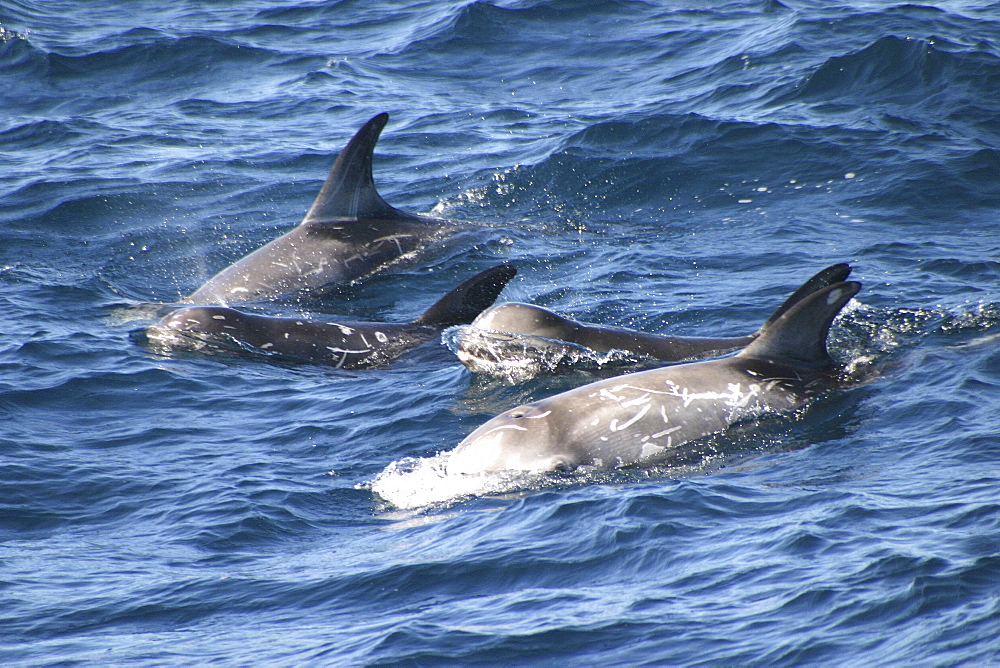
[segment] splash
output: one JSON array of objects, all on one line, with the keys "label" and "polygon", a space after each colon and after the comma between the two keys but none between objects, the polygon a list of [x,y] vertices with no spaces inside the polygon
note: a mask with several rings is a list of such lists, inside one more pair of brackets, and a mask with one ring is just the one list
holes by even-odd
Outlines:
[{"label": "splash", "polygon": [[160,354],[167,354],[174,351],[201,351],[211,346],[215,342],[208,339],[196,336],[190,333],[157,324],[147,327],[145,331],[146,341],[152,350]]},{"label": "splash", "polygon": [[443,452],[431,457],[423,458],[409,457],[391,463],[370,482],[360,486],[368,488],[388,504],[396,509],[405,510],[446,506],[470,497],[499,494],[525,489],[538,476],[521,472],[508,472],[448,475],[447,464],[452,452]]},{"label": "splash", "polygon": [[23,32],[20,32],[12,30],[0,25],[0,44],[17,39],[26,41],[31,31],[27,30]]},{"label": "splash", "polygon": [[108,317],[108,322],[114,326],[130,325],[136,323],[145,323],[159,319],[167,308],[163,304],[143,303],[133,303],[114,307],[110,311]]},{"label": "splash", "polygon": [[974,335],[973,342],[992,339],[992,331],[1000,322],[1000,305],[990,302],[952,306],[939,306],[932,308],[888,308],[873,306],[853,298],[841,312],[836,321],[836,327],[830,331],[829,348],[832,356],[841,361],[844,379],[848,384],[863,383],[882,375],[890,368],[894,357],[916,347],[923,339],[936,334],[954,335],[959,334]]},{"label": "splash", "polygon": [[[357,485],[358,489],[368,489],[381,499],[381,512],[406,511],[437,511],[476,497],[515,498],[536,491],[562,489],[583,485],[626,485],[649,480],[670,480],[688,478],[715,472],[735,462],[742,463],[783,443],[782,439],[772,436],[763,436],[747,422],[737,425],[726,434],[714,434],[676,446],[662,460],[640,466],[609,468],[583,466],[572,472],[537,473],[517,471],[448,475],[447,464],[454,451],[446,451],[427,458],[409,457],[391,463],[371,481]],[[402,515],[411,521],[411,514]]]},{"label": "splash", "polygon": [[531,379],[538,375],[551,374],[569,368],[593,370],[612,365],[637,363],[641,359],[633,353],[621,350],[597,352],[583,346],[538,336],[495,332],[468,326],[458,326],[445,331],[442,336],[443,342],[459,359],[471,371],[501,378],[513,384]]},{"label": "splash", "polygon": [[840,326],[832,345],[850,350],[866,350],[873,354],[883,355],[911,346],[924,337],[937,333],[952,334],[988,330],[1000,323],[1000,306],[994,303],[983,303],[958,307],[916,308],[880,308],[853,299],[843,310],[837,321]]}]

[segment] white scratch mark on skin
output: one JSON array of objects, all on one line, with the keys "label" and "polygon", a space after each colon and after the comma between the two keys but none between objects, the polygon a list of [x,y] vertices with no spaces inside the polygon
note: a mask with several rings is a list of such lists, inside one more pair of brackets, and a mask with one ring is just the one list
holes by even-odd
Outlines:
[{"label": "white scratch mark on skin", "polygon": [[274,344],[272,342],[268,342],[261,345],[261,348],[266,350],[267,349],[273,347]]},{"label": "white scratch mark on skin", "polygon": [[660,391],[626,385],[617,386],[613,389],[617,391],[626,388],[646,393],[657,394],[676,397],[682,400],[683,405],[686,409],[695,401],[717,401],[721,400],[728,406],[734,408],[746,407],[753,398],[761,395],[762,388],[760,384],[750,384],[744,394],[740,383],[730,383],[728,387],[729,393],[722,393],[714,391],[692,392],[686,387],[681,387],[672,381],[667,379],[668,390]]},{"label": "white scratch mark on skin", "polygon": [[614,419],[611,424],[611,431],[622,431],[641,419],[648,411],[650,407],[650,404],[646,403],[641,410],[628,420],[618,425],[614,424],[618,421]]},{"label": "white scratch mark on skin", "polygon": [[517,425],[500,425],[489,430],[482,435],[484,437],[495,432],[507,429],[510,429],[522,431],[527,431],[528,429],[524,427]]},{"label": "white scratch mark on skin", "polygon": [[650,435],[650,438],[657,439],[662,437],[674,433],[682,428],[681,424],[670,428]]},{"label": "white scratch mark on skin", "polygon": [[354,354],[363,354],[368,353],[371,349],[347,349],[330,346],[326,346],[327,350],[335,353]]},{"label": "white scratch mark on skin", "polygon": [[350,335],[355,331],[351,328],[343,325],[337,325],[339,328],[342,334],[346,335]]},{"label": "white scratch mark on skin", "polygon": [[223,315],[215,315],[211,317],[216,320],[222,320],[222,321],[226,320],[226,317]]},{"label": "white scratch mark on skin", "polygon": [[406,251],[404,251],[400,242],[401,239],[409,239],[413,237],[413,235],[408,235],[404,234],[402,235],[396,235],[383,237],[375,239],[371,242],[373,246],[381,242],[390,242],[395,243],[398,253],[402,254]]},{"label": "white scratch mark on skin", "polygon": [[[621,400],[619,397],[613,394],[605,388],[600,389],[600,396],[611,399],[619,403]],[[617,389],[619,388],[614,388]]]},{"label": "white scratch mark on skin", "polygon": [[651,397],[649,392],[645,392],[645,393],[634,399],[621,403],[622,408],[631,407],[636,405],[647,404],[651,401]]},{"label": "white scratch mark on skin", "polygon": [[315,267],[304,274],[306,276],[322,275],[327,267],[328,263],[325,259],[321,258]]},{"label": "white scratch mark on skin", "polygon": [[553,412],[550,410],[547,411],[541,414],[528,416],[523,416],[527,419],[539,419],[544,418],[551,414]]},{"label": "white scratch mark on skin", "polygon": [[595,417],[591,423],[591,426],[596,426],[600,423],[600,419],[599,417]]}]

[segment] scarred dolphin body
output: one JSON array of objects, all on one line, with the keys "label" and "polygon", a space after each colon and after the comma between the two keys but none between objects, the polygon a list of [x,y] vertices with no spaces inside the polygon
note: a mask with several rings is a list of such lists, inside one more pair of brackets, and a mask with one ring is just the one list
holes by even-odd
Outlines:
[{"label": "scarred dolphin body", "polygon": [[470,321],[493,302],[517,271],[509,265],[501,265],[487,270],[465,281],[442,298],[415,321],[408,323],[367,323],[322,321],[303,318],[276,317],[251,313],[221,306],[198,306],[179,309],[169,314],[147,332],[149,340],[170,349],[212,350],[218,347],[272,355],[285,360],[309,362],[344,369],[368,368],[385,364],[412,348],[439,336],[442,329]]},{"label": "scarred dolphin body", "polygon": [[[641,357],[668,362],[687,361],[726,354],[747,346],[794,305],[817,290],[846,279],[852,270],[847,264],[836,264],[824,269],[812,277],[785,300],[757,332],[741,337],[690,337],[659,335],[625,328],[599,325],[576,321],[535,305],[513,302],[498,304],[484,311],[471,324],[452,335],[453,346],[458,357],[471,371],[504,376],[530,376],[593,359],[606,363],[619,358],[628,361]],[[599,356],[580,354],[581,350],[596,353],[610,353],[615,355]]]},{"label": "scarred dolphin body", "polygon": [[570,471],[582,467],[601,469],[657,463],[669,457],[681,444],[722,431],[739,420],[770,412],[789,412],[835,386],[835,368],[825,345],[832,320],[860,288],[859,282],[839,282],[816,291],[789,309],[735,356],[665,367],[599,381],[506,411],[477,428],[454,449],[447,461],[447,474],[472,474],[501,471]]},{"label": "scarred dolphin body", "polygon": [[376,190],[372,173],[374,147],[389,117],[383,112],[369,120],[348,143],[336,160],[314,203],[298,226],[221,271],[188,297],[184,301],[201,304],[226,304],[271,299],[298,293],[318,291],[332,283],[350,281],[368,274],[382,266],[423,246],[430,239],[457,224],[450,221],[403,212],[387,204]]}]

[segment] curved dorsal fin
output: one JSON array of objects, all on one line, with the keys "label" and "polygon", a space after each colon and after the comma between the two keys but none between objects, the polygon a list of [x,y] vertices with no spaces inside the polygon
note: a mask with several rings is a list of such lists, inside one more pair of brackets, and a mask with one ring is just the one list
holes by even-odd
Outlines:
[{"label": "curved dorsal fin", "polygon": [[825,268],[809,279],[781,304],[761,327],[759,333],[770,326],[795,305],[819,289],[846,280],[852,270],[849,264],[841,263]]},{"label": "curved dorsal fin", "polygon": [[832,362],[826,348],[827,335],[832,322],[843,307],[861,288],[861,283],[848,281],[833,284],[816,291],[796,304],[762,331],[761,335],[740,352],[737,356],[755,357],[815,368],[827,368]]},{"label": "curved dorsal fin", "polygon": [[516,269],[507,263],[488,269],[466,280],[444,296],[415,321],[418,324],[434,326],[441,328],[470,323],[484,310],[491,306],[507,284],[516,274]]},{"label": "curved dorsal fin", "polygon": [[303,222],[317,222],[340,218],[361,218],[412,217],[387,204],[377,192],[372,174],[373,152],[381,132],[388,120],[388,113],[380,113],[365,123],[339,154],[327,178]]}]

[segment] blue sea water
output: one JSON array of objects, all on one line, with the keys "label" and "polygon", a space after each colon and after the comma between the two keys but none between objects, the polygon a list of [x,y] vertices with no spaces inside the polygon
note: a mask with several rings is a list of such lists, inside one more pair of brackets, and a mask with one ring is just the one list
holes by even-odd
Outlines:
[{"label": "blue sea water", "polygon": [[[0,14],[0,659],[4,664],[551,665],[1000,665],[1000,6],[997,2],[528,0],[147,2],[2,0]],[[354,372],[236,357],[158,353],[142,343],[156,304],[174,302],[230,263],[298,223],[343,144],[366,119],[384,110],[392,116],[376,151],[376,180],[386,200],[403,209],[470,221],[468,233],[315,302],[277,304],[285,311],[383,321],[409,321],[471,273],[505,261],[520,269],[502,299],[534,302],[579,319],[672,334],[737,336],[753,331],[798,284],[826,264],[849,261],[865,287],[831,331],[831,348],[858,382],[790,417],[763,419],[712,439],[684,466],[528,481],[496,490],[443,488],[430,463],[494,413],[593,379],[587,370],[515,383],[470,375],[442,342],[424,346],[385,368]]]}]

